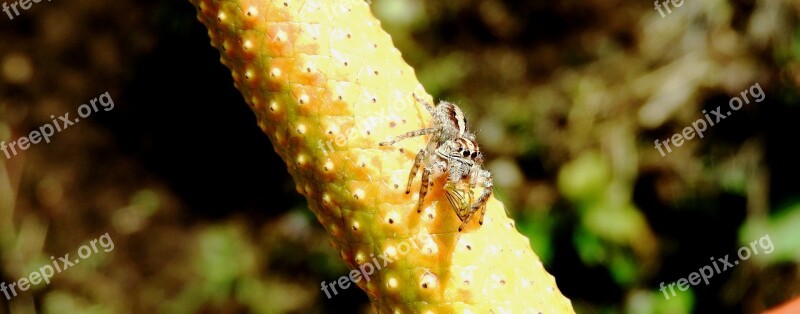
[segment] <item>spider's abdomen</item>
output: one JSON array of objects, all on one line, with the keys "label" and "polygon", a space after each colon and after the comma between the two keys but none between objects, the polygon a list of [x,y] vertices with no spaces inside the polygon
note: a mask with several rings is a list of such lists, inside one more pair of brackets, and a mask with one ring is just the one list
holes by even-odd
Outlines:
[{"label": "spider's abdomen", "polygon": [[442,101],[437,106],[436,111],[436,120],[442,124],[442,131],[444,136],[449,139],[456,138],[461,138],[467,131],[467,122],[463,113],[459,107],[449,102]]}]

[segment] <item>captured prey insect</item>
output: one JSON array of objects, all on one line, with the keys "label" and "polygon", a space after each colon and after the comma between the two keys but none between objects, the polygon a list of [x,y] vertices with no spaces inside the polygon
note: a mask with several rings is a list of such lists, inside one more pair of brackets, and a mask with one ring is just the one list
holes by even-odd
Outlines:
[{"label": "captured prey insect", "polygon": [[[408,138],[425,135],[432,135],[426,146],[418,152],[410,172],[406,190],[406,194],[410,194],[411,184],[421,166],[422,176],[417,211],[421,212],[424,199],[435,179],[443,175],[447,176],[447,182],[444,187],[447,199],[462,223],[458,229],[459,233],[469,222],[476,212],[480,211],[479,224],[483,224],[486,208],[486,203],[493,192],[493,182],[491,173],[482,167],[483,157],[476,142],[476,136],[468,131],[466,118],[460,108],[454,104],[441,100],[435,107],[423,99],[414,94],[414,99],[423,104],[433,117],[433,127],[416,130],[402,134],[387,142],[381,142],[379,146],[388,146]],[[483,187],[483,191],[479,198],[473,203],[474,198],[473,189],[479,185]]]}]

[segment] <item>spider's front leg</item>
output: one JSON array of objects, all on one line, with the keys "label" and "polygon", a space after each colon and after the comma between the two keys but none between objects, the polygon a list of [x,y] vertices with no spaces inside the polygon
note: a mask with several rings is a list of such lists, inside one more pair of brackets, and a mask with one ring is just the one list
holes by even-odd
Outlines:
[{"label": "spider's front leg", "polygon": [[411,187],[413,180],[416,175],[416,174],[423,162],[426,154],[427,153],[425,149],[423,149],[418,152],[416,156],[415,161],[410,171],[407,183],[407,187],[405,193],[408,194],[410,193]]},{"label": "spider's front leg", "polygon": [[492,176],[490,172],[485,170],[481,170],[480,176],[482,179],[484,188],[483,192],[479,198],[473,206],[471,210],[474,211],[480,208],[481,212],[481,215],[478,223],[482,226],[486,210],[486,204],[489,198],[493,192],[493,180]]},{"label": "spider's front leg", "polygon": [[431,169],[428,167],[424,167],[423,170],[419,195],[417,210],[418,213],[421,213],[424,200],[431,182],[430,177]]}]

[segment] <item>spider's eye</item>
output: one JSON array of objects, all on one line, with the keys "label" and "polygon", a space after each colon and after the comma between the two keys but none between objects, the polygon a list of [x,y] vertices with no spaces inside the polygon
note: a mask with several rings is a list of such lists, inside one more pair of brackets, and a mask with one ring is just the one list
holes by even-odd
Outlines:
[{"label": "spider's eye", "polygon": [[471,159],[472,157],[473,159],[477,157],[478,156],[478,152],[477,151],[473,151],[471,155]]},{"label": "spider's eye", "polygon": [[465,158],[470,156],[470,153],[468,151],[464,150],[462,152],[462,156]]}]

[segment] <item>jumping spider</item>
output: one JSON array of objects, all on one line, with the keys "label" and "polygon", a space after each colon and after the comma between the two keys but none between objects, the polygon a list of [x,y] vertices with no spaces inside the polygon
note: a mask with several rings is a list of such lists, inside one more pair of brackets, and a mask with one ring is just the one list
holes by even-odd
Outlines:
[{"label": "jumping spider", "polygon": [[[466,119],[459,107],[454,104],[444,101],[439,102],[435,107],[423,99],[414,94],[414,99],[423,104],[433,117],[433,127],[416,130],[402,134],[387,142],[381,142],[379,146],[387,146],[408,138],[425,135],[432,135],[425,148],[420,150],[417,154],[407,182],[406,194],[410,193],[411,185],[420,167],[424,164],[418,201],[417,212],[421,212],[424,199],[434,179],[447,174],[447,182],[445,186],[446,197],[462,223],[458,229],[459,233],[467,225],[475,213],[480,210],[479,224],[483,224],[486,208],[486,203],[493,192],[493,184],[491,172],[482,169],[483,157],[476,142],[475,135],[468,131]],[[474,198],[473,189],[479,185],[484,188],[479,198],[473,203]]]}]

